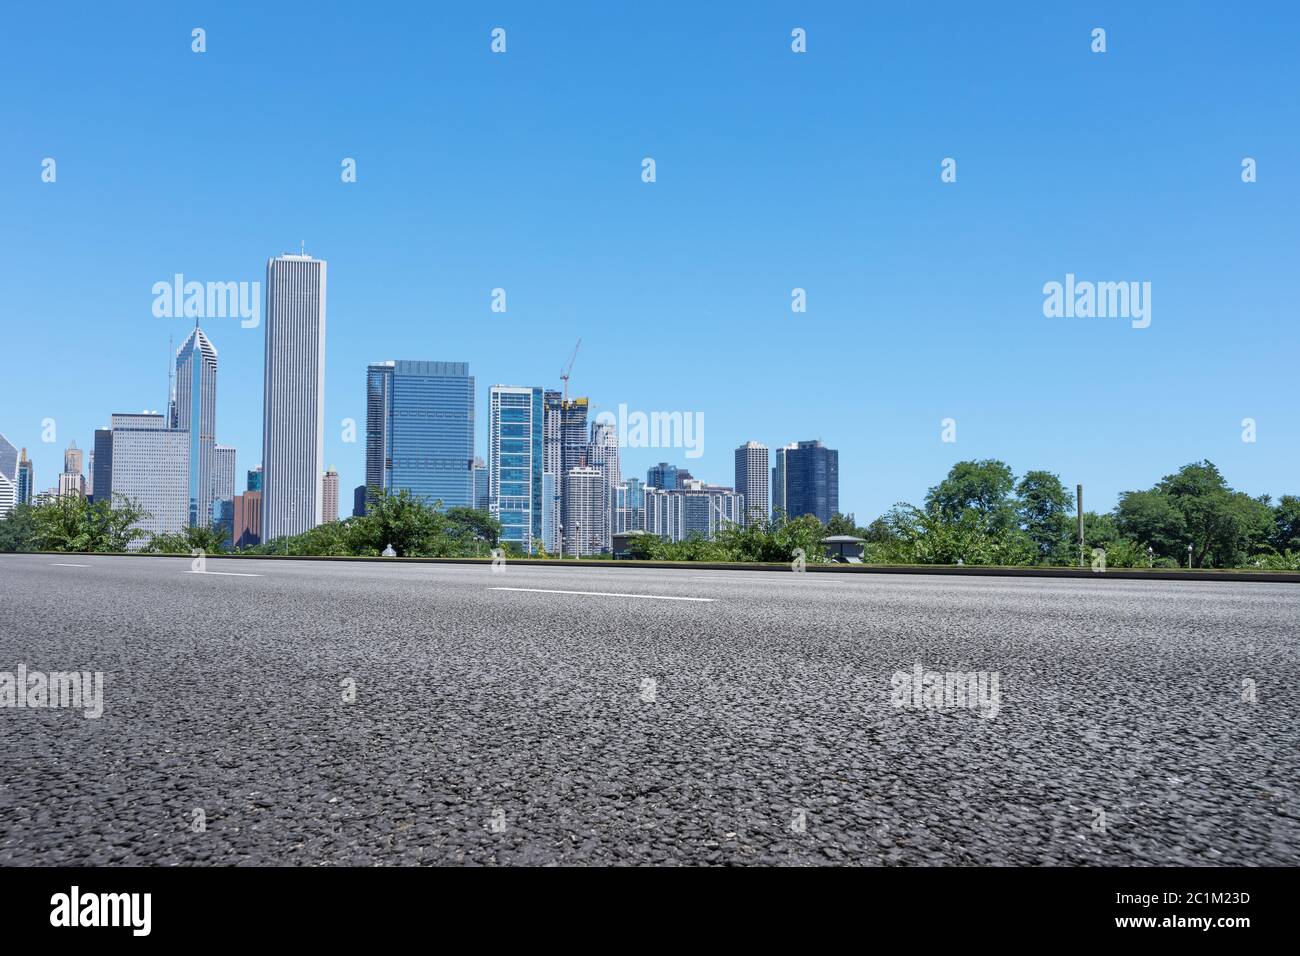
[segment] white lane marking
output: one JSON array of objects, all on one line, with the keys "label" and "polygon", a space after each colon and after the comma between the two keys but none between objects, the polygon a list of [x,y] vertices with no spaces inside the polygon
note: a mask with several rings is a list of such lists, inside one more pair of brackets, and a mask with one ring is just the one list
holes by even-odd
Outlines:
[{"label": "white lane marking", "polygon": [[51,563],[51,566],[68,567],[76,567],[80,568],[91,567],[89,564],[56,563]]},{"label": "white lane marking", "polygon": [[608,596],[630,598],[712,603],[715,599],[709,598],[673,596],[665,596],[644,594],[548,589],[500,587],[493,587],[488,590],[539,593],[597,596]]},{"label": "white lane marking", "polygon": [[236,572],[204,571],[196,571],[192,570],[186,573],[218,575],[227,576],[244,576],[249,577],[264,576],[260,574]]}]

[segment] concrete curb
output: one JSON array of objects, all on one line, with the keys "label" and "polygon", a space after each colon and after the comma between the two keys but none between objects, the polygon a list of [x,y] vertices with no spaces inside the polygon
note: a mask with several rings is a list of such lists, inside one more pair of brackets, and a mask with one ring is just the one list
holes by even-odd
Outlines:
[{"label": "concrete curb", "polygon": [[[1109,569],[1104,572],[1094,572],[1086,568],[998,566],[810,564],[805,566],[808,573],[944,575],[966,577],[1085,578],[1095,580],[1155,580],[1256,582],[1300,584],[1300,572],[1239,570]],[[601,568],[792,572],[788,563],[694,562],[666,562],[619,560],[572,560],[521,558],[506,558],[506,564],[570,569]],[[318,561],[327,562],[491,565],[492,558],[447,558],[425,557],[395,558],[340,556],[306,556],[223,554],[207,556],[213,559],[264,561]],[[192,560],[189,554],[148,554],[137,552],[93,553],[85,556],[115,556],[145,558],[172,558]],[[72,552],[15,552],[19,554],[68,555]]]}]

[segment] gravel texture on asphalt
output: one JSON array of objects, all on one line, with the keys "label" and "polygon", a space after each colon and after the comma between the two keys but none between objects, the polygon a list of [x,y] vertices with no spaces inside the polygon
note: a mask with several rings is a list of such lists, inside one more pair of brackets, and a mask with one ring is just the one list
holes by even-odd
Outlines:
[{"label": "gravel texture on asphalt", "polygon": [[[1300,587],[1282,584],[825,575],[746,572],[369,564],[208,559],[207,574],[191,573],[188,559],[0,554],[0,671],[103,671],[104,716],[90,720],[74,709],[0,709],[0,864],[1018,864],[1227,865],[1300,864]],[[893,676],[922,671],[996,674],[998,709],[896,706]],[[550,592],[563,590],[713,599],[706,602]]]}]

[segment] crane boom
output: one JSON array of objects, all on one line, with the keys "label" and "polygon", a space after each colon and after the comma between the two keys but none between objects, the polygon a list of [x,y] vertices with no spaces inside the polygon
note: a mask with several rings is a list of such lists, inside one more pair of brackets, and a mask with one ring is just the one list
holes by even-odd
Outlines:
[{"label": "crane boom", "polygon": [[581,339],[579,338],[575,346],[567,365],[560,373],[560,378],[563,383],[563,401],[566,406],[568,403],[568,385],[572,369],[581,344]]}]

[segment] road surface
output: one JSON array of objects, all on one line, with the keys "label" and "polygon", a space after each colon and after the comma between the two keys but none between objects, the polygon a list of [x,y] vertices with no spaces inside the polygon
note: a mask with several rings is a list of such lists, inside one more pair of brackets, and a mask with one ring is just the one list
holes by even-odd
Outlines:
[{"label": "road surface", "polygon": [[[0,554],[0,672],[102,671],[103,715],[94,720],[71,708],[0,708],[0,864],[1129,864],[1300,865],[1300,587],[1283,584],[840,575],[548,567],[214,560],[194,574],[188,559]],[[974,674],[985,698],[908,696],[928,672]]]}]

